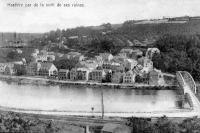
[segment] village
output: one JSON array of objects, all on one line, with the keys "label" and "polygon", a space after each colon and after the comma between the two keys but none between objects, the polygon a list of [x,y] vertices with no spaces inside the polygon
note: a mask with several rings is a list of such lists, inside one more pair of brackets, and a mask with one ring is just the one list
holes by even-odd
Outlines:
[{"label": "village", "polygon": [[[93,58],[86,57],[82,54],[78,52],[70,52],[66,54],[62,54],[44,50],[35,49],[33,53],[31,53],[32,59],[31,63],[26,63],[26,59],[22,59],[22,61],[0,63],[0,71],[1,75],[20,76],[34,77],[38,77],[46,79],[51,79],[63,81],[71,81],[71,82],[75,81],[95,83],[105,83],[128,84],[136,84],[134,83],[159,86],[166,85],[166,82],[164,78],[164,73],[157,69],[153,67],[152,57],[154,53],[159,53],[159,50],[156,48],[148,48],[145,54],[139,49],[123,48],[118,54],[114,56],[109,53],[101,53]],[[68,59],[77,62],[73,68],[69,69],[58,69],[54,63],[56,58]],[[19,53],[23,53],[19,48],[15,50]]]}]

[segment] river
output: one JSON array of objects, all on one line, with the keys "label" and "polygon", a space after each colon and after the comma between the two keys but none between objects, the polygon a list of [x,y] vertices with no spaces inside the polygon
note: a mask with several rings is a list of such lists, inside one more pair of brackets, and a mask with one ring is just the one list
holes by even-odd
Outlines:
[{"label": "river", "polygon": [[60,111],[85,112],[102,112],[102,100],[104,107],[104,112],[141,112],[164,111],[169,111],[177,109],[181,107],[177,102],[181,100],[180,95],[181,93],[177,90],[154,90],[144,89],[140,90],[130,89],[120,89],[104,88],[92,87],[70,86],[62,86],[58,85],[54,86],[49,86],[25,85],[19,85],[16,83],[9,83],[0,81],[0,106],[5,107],[21,109],[34,110]]}]

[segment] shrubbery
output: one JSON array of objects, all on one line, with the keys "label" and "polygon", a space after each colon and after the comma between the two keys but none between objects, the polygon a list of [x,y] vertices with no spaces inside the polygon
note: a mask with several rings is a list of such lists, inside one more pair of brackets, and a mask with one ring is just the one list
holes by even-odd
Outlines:
[{"label": "shrubbery", "polygon": [[155,121],[151,121],[151,119],[141,118],[130,118],[127,123],[128,126],[132,128],[132,133],[199,133],[200,131],[200,119],[195,118],[191,118],[183,120],[182,122],[180,121],[179,123],[172,120],[170,120],[165,116],[159,118]]}]

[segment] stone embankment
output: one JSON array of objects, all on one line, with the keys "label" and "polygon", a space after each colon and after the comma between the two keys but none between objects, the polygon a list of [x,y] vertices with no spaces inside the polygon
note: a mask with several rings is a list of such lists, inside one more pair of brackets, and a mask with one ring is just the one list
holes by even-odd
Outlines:
[{"label": "stone embankment", "polygon": [[112,83],[104,83],[88,81],[77,81],[63,80],[51,79],[39,76],[16,76],[0,75],[0,80],[5,81],[9,83],[13,82],[17,82],[19,84],[25,84],[42,85],[73,85],[90,86],[104,87],[117,88],[124,88],[145,89],[143,88],[148,89],[146,88],[150,89],[163,90],[165,89],[170,90],[175,89],[177,88],[173,85],[167,85],[167,84],[162,86],[154,85],[145,84],[141,83],[127,84],[120,83],[122,84]]}]

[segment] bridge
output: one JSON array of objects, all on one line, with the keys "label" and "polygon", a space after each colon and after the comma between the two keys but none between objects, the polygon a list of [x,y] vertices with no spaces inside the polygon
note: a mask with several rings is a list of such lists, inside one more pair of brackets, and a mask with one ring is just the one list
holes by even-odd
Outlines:
[{"label": "bridge", "polygon": [[192,109],[195,114],[197,114],[198,118],[200,115],[200,103],[198,99],[195,94],[197,93],[196,83],[195,82],[191,75],[186,71],[179,71],[176,73],[176,77],[179,85],[182,90],[183,88],[184,94],[189,96],[189,101],[190,99]]}]

